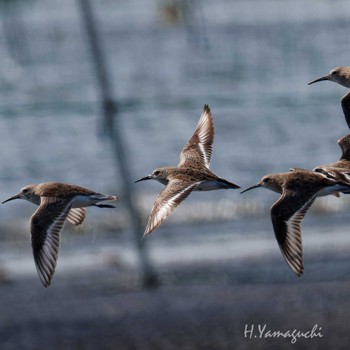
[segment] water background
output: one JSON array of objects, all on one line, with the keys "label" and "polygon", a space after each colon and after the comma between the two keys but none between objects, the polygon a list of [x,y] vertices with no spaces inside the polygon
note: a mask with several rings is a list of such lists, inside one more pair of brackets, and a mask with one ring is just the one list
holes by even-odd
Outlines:
[{"label": "water background", "polygon": [[[317,199],[302,224],[305,271],[301,279],[295,276],[284,261],[274,236],[270,216],[270,207],[280,196],[261,188],[241,195],[238,190],[192,193],[147,240],[150,258],[161,282],[161,288],[143,291],[140,281],[137,255],[123,196],[123,189],[110,145],[101,133],[100,98],[80,13],[79,0],[17,0],[14,4],[0,7],[0,201],[18,193],[25,184],[52,181],[74,183],[102,192],[121,196],[116,209],[89,208],[84,224],[77,228],[67,223],[63,229],[58,263],[52,286],[46,289],[40,283],[32,257],[29,221],[36,206],[24,201],[14,201],[0,206],[0,349],[163,349],[290,349],[289,339],[246,340],[243,333],[246,324],[267,324],[271,330],[310,330],[316,323],[322,327],[324,338],[299,340],[294,349],[347,349],[349,342],[349,300],[350,252],[349,215],[350,197]],[[194,131],[204,104],[209,104],[213,114],[216,133],[211,168],[215,173],[246,188],[268,173],[286,171],[291,167],[311,168],[336,161],[341,153],[336,141],[349,132],[340,107],[340,98],[347,90],[329,81],[309,86],[308,82],[325,74],[335,66],[350,65],[350,2],[346,0],[204,0],[200,1],[170,0],[100,0],[93,3],[119,109],[119,125],[124,139],[132,175],[131,182],[148,174],[157,167],[177,164],[180,152]],[[154,200],[163,186],[153,181],[132,184],[145,225]],[[184,17],[175,17],[171,2],[185,9]]]},{"label": "water background", "polygon": [[[349,64],[350,50],[350,24],[348,20],[350,5],[348,1],[303,1],[201,1],[200,6],[190,2],[188,21],[168,22],[164,14],[164,1],[117,1],[105,0],[94,5],[119,108],[120,125],[125,141],[133,177],[131,182],[150,173],[155,167],[178,164],[179,154],[194,130],[204,104],[209,104],[213,113],[216,133],[211,168],[219,175],[244,187],[254,184],[266,173],[287,171],[291,167],[311,168],[336,161],[341,153],[335,141],[349,132],[340,108],[340,98],[345,92],[344,87],[328,82],[307,86],[308,82],[327,73],[332,67]],[[26,184],[50,181],[60,181],[79,184],[106,193],[120,193],[122,186],[108,142],[98,133],[100,122],[99,95],[77,2],[49,0],[19,4],[3,13],[0,31],[0,194],[3,199],[15,194]],[[150,246],[157,247],[155,234],[161,242],[177,235],[182,249],[193,246],[190,236],[205,244],[215,235],[224,234],[226,241],[239,246],[249,254],[247,239],[265,237],[276,249],[268,209],[279,198],[274,193],[261,189],[242,195],[237,191],[218,191],[192,194],[153,235]],[[105,232],[128,229],[122,198],[115,213],[91,209],[84,229],[92,234],[80,241],[80,246],[90,245]],[[5,239],[21,241],[27,236],[29,218],[34,209],[32,204],[17,201],[2,207],[0,213],[1,224]],[[332,230],[346,225],[349,200],[328,198],[316,202],[309,215],[319,217],[331,224]],[[150,181],[134,185],[138,195],[138,204],[146,220],[161,185]],[[129,246],[121,253],[132,254],[132,244],[125,233],[120,240]],[[263,220],[263,225],[245,230],[247,220]],[[307,238],[316,244],[319,231],[314,225]],[[21,271],[15,257],[9,267],[11,271]],[[341,228],[338,239],[347,246],[347,236]],[[197,227],[198,222],[216,223],[215,230],[212,225]],[[167,248],[166,244],[154,257],[156,261]],[[6,28],[16,28],[8,40]],[[258,255],[262,254],[260,245],[256,245],[254,251]],[[198,250],[202,259],[206,258],[204,251]],[[31,252],[25,257],[31,260]]]}]

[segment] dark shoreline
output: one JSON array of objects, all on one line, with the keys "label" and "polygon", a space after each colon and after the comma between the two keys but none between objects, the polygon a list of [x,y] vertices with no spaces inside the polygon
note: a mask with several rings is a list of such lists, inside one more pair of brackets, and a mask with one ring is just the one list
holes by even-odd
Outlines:
[{"label": "dark shoreline", "polygon": [[280,261],[258,259],[249,261],[174,266],[159,270],[162,286],[156,289],[142,290],[135,271],[110,267],[99,271],[85,271],[77,275],[65,273],[55,277],[53,285],[47,289],[43,288],[37,278],[25,278],[0,285],[1,312],[0,317],[0,349],[7,349],[140,349],[269,349],[272,345],[279,349],[291,349],[290,338],[249,339],[244,337],[244,325],[267,325],[268,329],[284,332],[295,329],[306,331],[317,325],[322,328],[323,338],[298,339],[293,349],[346,349],[350,340],[348,321],[350,314],[350,264],[343,264],[345,256],[328,256],[321,260],[316,256],[308,258],[306,274],[300,278],[295,277]]}]

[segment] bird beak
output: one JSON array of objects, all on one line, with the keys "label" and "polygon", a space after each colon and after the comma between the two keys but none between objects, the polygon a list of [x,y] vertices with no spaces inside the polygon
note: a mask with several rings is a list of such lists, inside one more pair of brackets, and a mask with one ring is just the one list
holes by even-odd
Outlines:
[{"label": "bird beak", "polygon": [[5,203],[12,200],[19,199],[21,198],[21,194],[16,194],[18,195],[13,196],[2,202],[3,205]]},{"label": "bird beak", "polygon": [[147,176],[142,178],[136,181],[135,182],[135,183],[143,181],[152,179],[151,175],[149,175]]},{"label": "bird beak", "polygon": [[327,76],[324,76],[315,80],[312,81],[307,84],[310,85],[317,82],[326,80],[330,80],[329,75],[325,75]]},{"label": "bird beak", "polygon": [[260,185],[262,184],[258,183],[254,185],[250,187],[249,187],[244,190],[240,192],[241,194],[252,189],[257,188],[262,186]]}]

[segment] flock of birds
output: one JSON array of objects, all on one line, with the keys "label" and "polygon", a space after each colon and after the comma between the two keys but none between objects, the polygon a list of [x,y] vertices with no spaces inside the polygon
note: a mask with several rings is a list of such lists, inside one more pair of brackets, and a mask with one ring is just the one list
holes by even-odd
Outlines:
[{"label": "flock of birds", "polygon": [[[284,173],[274,173],[266,175],[256,184],[242,191],[242,193],[255,188],[264,187],[282,195],[271,208],[271,217],[276,238],[282,253],[288,265],[299,277],[303,272],[303,263],[302,242],[300,225],[302,220],[317,197],[342,193],[350,193],[350,134],[337,140],[342,152],[341,159],[332,164],[316,166],[313,170],[293,168]],[[74,225],[82,224],[86,215],[86,207],[114,208],[113,204],[101,204],[101,202],[118,200],[117,196],[104,195],[76,185],[53,182],[29,185],[21,189],[20,193],[7,199],[3,203],[17,199],[23,199],[31,202],[38,206],[31,218],[31,240],[35,264],[41,281],[46,288],[50,285],[55,271],[58,257],[60,234],[66,219]],[[154,179],[166,186],[159,194],[154,203],[144,234],[144,237],[155,230],[192,191],[207,191],[221,189],[239,189],[238,185],[218,176],[209,169],[214,138],[214,124],[209,106],[205,105],[201,116],[193,135],[180,154],[180,163],[173,167],[162,167],[155,170],[149,175],[135,182]],[[328,74],[309,83],[310,84],[325,80],[329,80],[350,88],[350,67],[336,67]],[[350,91],[342,98],[341,103],[347,124],[350,129]]]}]

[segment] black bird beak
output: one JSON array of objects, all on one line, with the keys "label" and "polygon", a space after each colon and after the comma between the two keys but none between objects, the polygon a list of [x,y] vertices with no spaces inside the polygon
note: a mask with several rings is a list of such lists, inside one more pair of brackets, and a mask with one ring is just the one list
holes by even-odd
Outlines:
[{"label": "black bird beak", "polygon": [[147,176],[142,178],[134,182],[136,183],[142,181],[148,180],[152,179],[151,175],[149,175]]},{"label": "black bird beak", "polygon": [[240,192],[241,194],[252,189],[257,188],[262,186],[260,185],[262,184],[258,183],[254,185],[250,187],[249,187],[244,190]]},{"label": "black bird beak", "polygon": [[325,75],[327,76],[324,76],[315,80],[312,81],[307,84],[310,85],[317,82],[326,80],[330,80],[329,77],[329,75]]},{"label": "black bird beak", "polygon": [[21,198],[20,194],[18,194],[16,195],[11,197],[2,202],[3,205],[5,203],[12,200],[19,199]]}]

